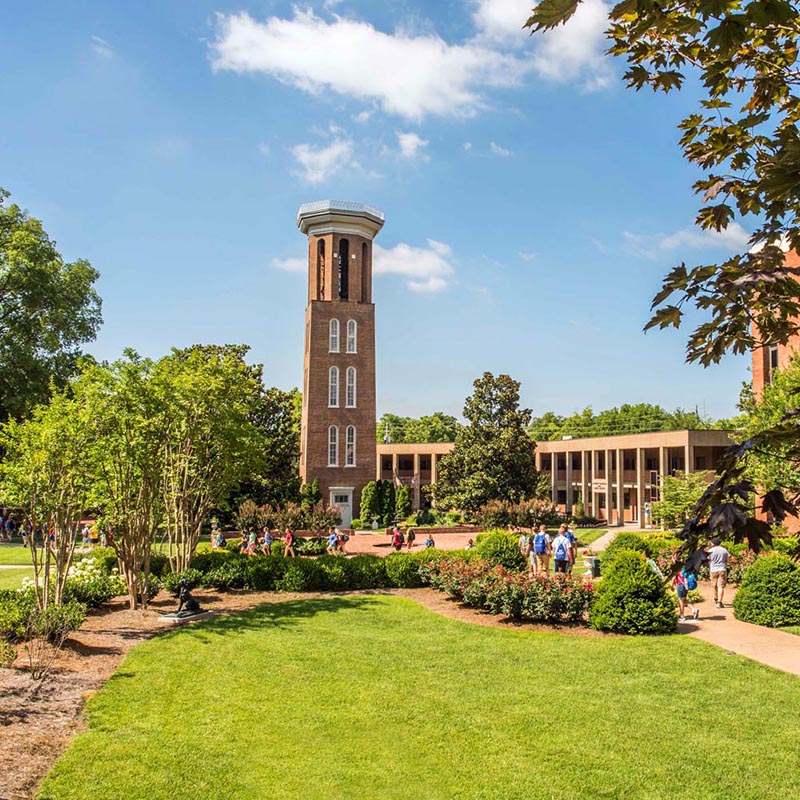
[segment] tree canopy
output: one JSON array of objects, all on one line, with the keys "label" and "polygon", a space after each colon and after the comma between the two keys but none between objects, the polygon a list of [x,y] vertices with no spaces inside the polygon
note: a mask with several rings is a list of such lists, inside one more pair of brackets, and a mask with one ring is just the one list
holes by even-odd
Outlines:
[{"label": "tree canopy", "polygon": [[596,413],[589,407],[566,417],[549,412],[541,416],[533,418],[528,430],[533,439],[539,441],[557,440],[567,436],[578,438],[618,435],[645,432],[691,429],[705,429],[718,426],[714,421],[696,411],[688,411],[678,408],[670,412],[657,405],[642,403],[633,405],[626,404]]},{"label": "tree canopy", "polygon": [[383,414],[377,424],[376,437],[378,442],[384,442],[388,433],[391,442],[398,443],[429,443],[452,442],[456,440],[460,425],[455,417],[438,411],[432,414],[418,418],[403,417],[388,413]]},{"label": "tree canopy", "polygon": [[515,502],[534,496],[539,486],[539,475],[534,465],[535,444],[525,431],[531,420],[531,410],[519,408],[519,383],[507,375],[495,375],[488,372],[475,381],[473,394],[466,400],[463,414],[468,423],[460,429],[453,450],[442,458],[438,466],[438,481],[433,490],[437,506],[444,508],[454,508],[474,514],[490,500],[504,500]]},{"label": "tree canopy", "polygon": [[[666,277],[653,302],[654,313],[647,327],[679,326],[688,307],[694,306],[704,319],[689,336],[686,359],[708,365],[718,361],[726,351],[742,353],[761,343],[785,342],[798,328],[800,293],[797,270],[786,266],[781,244],[800,251],[800,129],[800,67],[797,60],[800,43],[800,8],[789,0],[683,0],[621,0],[610,13],[610,53],[628,60],[624,80],[637,90],[647,86],[665,92],[681,88],[689,77],[705,95],[680,124],[684,157],[704,173],[693,186],[703,199],[695,221],[706,230],[722,231],[739,218],[752,220],[754,229],[747,252],[736,254],[721,262],[688,266],[679,263]],[[526,24],[534,32],[554,28],[571,18],[581,0],[542,0]]]},{"label": "tree canopy", "polygon": [[101,323],[101,301],[94,286],[100,274],[84,259],[66,263],[39,221],[15,204],[6,204],[9,193],[0,187],[0,419],[24,417],[36,404],[47,400],[51,381],[62,387],[75,372],[81,345],[94,339]]}]

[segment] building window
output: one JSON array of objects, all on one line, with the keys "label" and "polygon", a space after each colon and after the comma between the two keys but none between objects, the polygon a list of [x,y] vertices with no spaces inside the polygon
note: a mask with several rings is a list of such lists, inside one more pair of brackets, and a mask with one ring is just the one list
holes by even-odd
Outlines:
[{"label": "building window", "polygon": [[624,471],[632,471],[636,469],[636,461],[635,457],[631,456],[624,456],[623,463],[624,461]]},{"label": "building window", "polygon": [[383,456],[381,464],[382,471],[392,471],[392,456]]},{"label": "building window", "polygon": [[338,427],[334,426],[330,426],[328,429],[328,467],[334,467],[338,466]]},{"label": "building window", "polygon": [[331,319],[329,325],[329,353],[338,353],[340,350],[340,327],[338,319]]},{"label": "building window", "polygon": [[581,469],[581,454],[573,454],[571,459],[572,463],[572,469],[577,471]]},{"label": "building window", "polygon": [[348,320],[347,325],[347,329],[346,352],[349,354],[353,354],[357,353],[357,324],[355,320]]},{"label": "building window", "polygon": [[567,494],[566,490],[557,490],[557,504],[564,505],[566,504],[566,500]]},{"label": "building window", "polygon": [[339,243],[338,282],[338,296],[340,300],[349,300],[349,241],[346,239],[341,239]]},{"label": "building window", "polygon": [[339,370],[335,365],[329,368],[329,407],[336,408],[339,406]]},{"label": "building window", "polygon": [[355,367],[348,367],[346,371],[346,408],[356,408],[356,371]]},{"label": "building window", "polygon": [[348,426],[346,430],[346,446],[345,467],[356,467],[356,430],[354,426]]},{"label": "building window", "polygon": [[706,456],[695,456],[695,469],[701,471],[706,469]]},{"label": "building window", "polygon": [[325,284],[325,241],[321,238],[318,242],[317,264],[318,300],[324,300]]}]

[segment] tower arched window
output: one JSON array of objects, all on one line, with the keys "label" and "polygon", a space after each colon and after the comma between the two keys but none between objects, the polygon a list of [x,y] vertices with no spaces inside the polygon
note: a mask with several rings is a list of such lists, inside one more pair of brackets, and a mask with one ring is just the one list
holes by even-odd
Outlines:
[{"label": "tower arched window", "polygon": [[339,243],[338,280],[338,297],[342,300],[349,300],[349,261],[350,257],[349,250],[349,240],[345,239],[341,239]]},{"label": "tower arched window", "polygon": [[340,350],[340,325],[338,319],[331,319],[329,325],[329,353],[338,353]]},{"label": "tower arched window", "polygon": [[348,367],[346,371],[346,408],[356,408],[356,367]]},{"label": "tower arched window", "polygon": [[353,354],[357,353],[357,325],[356,321],[351,319],[347,323],[347,328],[346,333],[347,337],[346,342],[346,353]]},{"label": "tower arched window", "polygon": [[345,465],[347,467],[356,467],[356,429],[352,425],[347,427],[346,432],[346,442]]},{"label": "tower arched window", "polygon": [[339,435],[338,426],[330,426],[328,429],[328,467],[334,467],[338,466]]},{"label": "tower arched window", "polygon": [[329,370],[329,407],[335,408],[339,406],[339,368],[333,365]]},{"label": "tower arched window", "polygon": [[318,297],[319,301],[324,299],[325,287],[325,242],[323,238],[318,241],[317,256],[317,277]]},{"label": "tower arched window", "polygon": [[361,276],[361,302],[366,303],[371,303],[371,289],[369,277],[370,273],[369,256],[369,249],[367,243],[362,243]]}]

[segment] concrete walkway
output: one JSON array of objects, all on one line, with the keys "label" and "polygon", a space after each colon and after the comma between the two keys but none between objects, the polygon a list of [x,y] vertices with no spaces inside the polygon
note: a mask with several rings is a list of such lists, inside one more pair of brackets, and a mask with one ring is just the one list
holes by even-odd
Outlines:
[{"label": "concrete walkway", "polygon": [[[587,547],[595,553],[598,553],[605,550],[614,539],[623,529],[619,528],[620,529],[613,529],[601,536],[589,545]],[[580,539],[580,532],[579,530],[575,532],[579,541]]]},{"label": "concrete walkway", "polygon": [[800,676],[800,637],[774,629],[746,623],[735,619],[732,606],[735,591],[729,588],[725,594],[725,607],[717,610],[713,603],[713,590],[710,583],[701,581],[700,588],[702,596],[709,599],[698,604],[700,618],[696,621],[679,622],[678,631],[720,647],[727,651],[738,654],[780,670]]}]

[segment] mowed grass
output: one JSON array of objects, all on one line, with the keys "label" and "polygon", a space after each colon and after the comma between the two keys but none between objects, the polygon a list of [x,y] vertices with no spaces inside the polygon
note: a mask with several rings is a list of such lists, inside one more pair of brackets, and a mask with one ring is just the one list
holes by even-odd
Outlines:
[{"label": "mowed grass", "polygon": [[0,565],[22,565],[31,566],[31,556],[29,548],[23,547],[18,543],[8,544],[0,544]]},{"label": "mowed grass", "polygon": [[22,588],[22,579],[25,577],[33,577],[33,567],[28,568],[0,569],[0,590],[11,589],[18,589]]},{"label": "mowed grass", "polygon": [[797,745],[797,721],[800,717],[800,680],[686,637],[600,639],[481,627],[440,617],[407,599],[387,596],[344,596],[292,601],[176,629],[135,648],[112,679],[88,704],[89,730],[77,737],[41,787],[38,798],[109,800],[313,798],[491,799],[676,798],[800,798],[800,756]]}]

